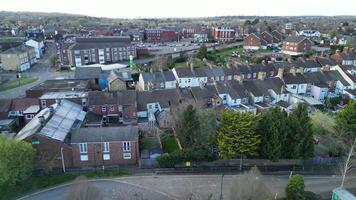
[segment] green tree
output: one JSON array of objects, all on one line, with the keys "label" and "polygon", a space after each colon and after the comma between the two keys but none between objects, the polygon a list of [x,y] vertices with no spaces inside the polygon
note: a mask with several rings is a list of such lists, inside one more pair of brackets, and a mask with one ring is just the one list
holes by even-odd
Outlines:
[{"label": "green tree", "polygon": [[208,149],[211,147],[215,146],[216,140],[216,131],[217,127],[216,120],[216,114],[215,110],[211,109],[207,109],[198,113],[200,124],[200,133],[198,137],[199,137],[200,143],[199,147],[200,146],[203,148]]},{"label": "green tree", "polygon": [[330,30],[328,34],[329,34],[330,38],[334,38],[335,37],[339,34],[338,33],[337,29],[333,28],[335,29]]},{"label": "green tree", "polygon": [[178,138],[182,146],[185,148],[191,147],[195,147],[195,145],[199,143],[199,138],[195,136],[199,135],[200,129],[200,123],[196,109],[191,105],[188,105],[184,111],[182,113],[179,119],[179,121],[176,125],[176,129]]},{"label": "green tree", "polygon": [[207,48],[205,44],[202,44],[199,49],[197,54],[197,58],[202,59],[206,58],[207,56]]},{"label": "green tree", "polygon": [[34,149],[32,148],[31,144],[22,141],[18,141],[11,139],[7,139],[3,137],[0,137],[0,187],[2,186],[13,185],[19,182],[24,180],[30,176],[33,168],[33,160],[35,153]]},{"label": "green tree", "polygon": [[228,110],[222,113],[222,121],[220,125],[217,130],[217,142],[220,152],[221,157],[226,158],[230,158],[239,156],[242,154],[250,156],[258,156],[259,146],[261,141],[260,136],[257,132],[257,124],[258,116],[248,112],[246,113],[235,112]]},{"label": "green tree", "polygon": [[342,132],[342,133],[346,133],[352,136],[352,137],[356,137],[356,101],[350,101],[345,107],[342,111],[337,114],[335,119],[336,125],[336,129]]},{"label": "green tree", "polygon": [[259,131],[261,135],[261,154],[263,158],[267,158],[273,161],[276,161],[282,157],[283,146],[285,143],[285,135],[287,128],[286,124],[287,120],[287,113],[278,108],[273,108],[262,115],[259,125]]},{"label": "green tree", "polygon": [[286,194],[286,200],[304,200],[305,198],[305,192],[304,190],[305,188],[303,176],[299,175],[293,175],[290,179],[285,190]]},{"label": "green tree", "polygon": [[307,109],[305,105],[300,103],[289,115],[287,124],[288,128],[286,140],[286,147],[287,157],[292,158],[301,158],[305,159],[309,157],[313,156],[314,148],[314,141],[311,121],[308,115]]}]

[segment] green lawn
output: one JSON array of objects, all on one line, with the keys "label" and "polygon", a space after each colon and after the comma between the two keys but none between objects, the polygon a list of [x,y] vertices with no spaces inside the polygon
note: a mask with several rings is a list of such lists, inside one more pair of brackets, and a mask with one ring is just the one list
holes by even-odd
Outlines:
[{"label": "green lawn", "polygon": [[19,197],[45,188],[72,181],[76,178],[80,176],[84,176],[88,178],[116,177],[125,176],[131,175],[130,173],[114,171],[107,171],[105,172],[96,172],[80,174],[65,174],[50,176],[31,177],[15,186],[9,186],[0,188],[0,200],[14,199]]},{"label": "green lawn", "polygon": [[166,153],[171,153],[179,149],[179,147],[178,147],[176,139],[172,136],[165,136],[161,138],[161,140],[163,148],[163,152]]},{"label": "green lawn", "polygon": [[243,50],[243,48],[241,47],[236,47],[234,48],[229,48],[221,49],[209,52],[209,54],[211,54],[213,56],[230,57],[231,57],[233,52],[235,51],[242,52]]},{"label": "green lawn", "polygon": [[0,88],[0,91],[4,91],[19,87],[25,85],[32,83],[38,80],[38,78],[37,77],[33,78],[23,77],[21,78],[16,80],[10,83],[5,86]]},{"label": "green lawn", "polygon": [[176,62],[175,65],[175,67],[179,68],[180,67],[186,67],[186,64],[188,63],[184,62]]}]

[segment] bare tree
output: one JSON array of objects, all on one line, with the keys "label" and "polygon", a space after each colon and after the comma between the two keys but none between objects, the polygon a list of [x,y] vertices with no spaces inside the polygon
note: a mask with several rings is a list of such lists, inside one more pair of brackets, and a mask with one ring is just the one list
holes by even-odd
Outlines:
[{"label": "bare tree", "polygon": [[262,175],[257,168],[258,167],[253,167],[250,171],[246,172],[242,175],[237,177],[236,178],[233,182],[230,192],[230,194],[229,199],[234,200],[239,200],[243,199],[246,200],[261,200],[272,199],[272,195],[270,191],[267,187],[264,181],[264,179]]},{"label": "bare tree", "polygon": [[86,179],[86,177],[82,176],[80,176],[75,180],[73,184],[70,188],[68,193],[67,194],[66,199],[69,200],[98,200],[103,199],[103,196],[100,190]]},{"label": "bare tree", "polygon": [[355,150],[356,144],[356,138],[355,138],[352,145],[351,146],[344,165],[342,171],[342,181],[340,187],[342,188],[344,185],[346,178],[347,174],[355,167],[356,167],[356,154]]}]

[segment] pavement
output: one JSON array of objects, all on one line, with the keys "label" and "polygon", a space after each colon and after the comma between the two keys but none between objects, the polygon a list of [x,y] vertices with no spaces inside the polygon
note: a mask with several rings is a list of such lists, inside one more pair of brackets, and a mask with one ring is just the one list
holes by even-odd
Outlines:
[{"label": "pavement", "polygon": [[[165,199],[169,200],[202,199],[229,199],[233,184],[240,175],[152,175],[147,175],[143,176],[135,176],[106,179],[91,180],[92,183],[102,191],[104,195],[103,199],[118,199],[122,200],[141,199]],[[341,178],[337,176],[304,176],[306,188],[306,190],[315,192],[317,194],[330,192],[334,188],[339,186]],[[29,195],[19,199],[24,200],[45,200],[49,199],[60,200],[65,199],[72,184],[65,184]],[[284,175],[278,176],[270,176],[263,176],[264,181],[271,192],[279,197],[284,196],[284,189],[288,181],[289,176]],[[356,187],[356,177],[349,177],[346,187]]]}]

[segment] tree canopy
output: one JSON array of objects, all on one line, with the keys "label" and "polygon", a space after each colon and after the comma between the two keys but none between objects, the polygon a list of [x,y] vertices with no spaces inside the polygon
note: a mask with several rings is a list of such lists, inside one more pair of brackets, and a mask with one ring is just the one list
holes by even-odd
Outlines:
[{"label": "tree canopy", "polygon": [[279,159],[283,156],[284,145],[286,144],[286,132],[288,131],[287,122],[287,113],[276,107],[271,109],[267,112],[262,114],[261,119],[259,125],[259,131],[261,135],[261,155],[265,158],[267,158],[273,161],[277,161]]},{"label": "tree canopy", "polygon": [[258,117],[252,113],[246,112],[247,113],[234,112],[230,110],[227,110],[222,113],[222,120],[220,125],[217,130],[217,142],[220,152],[220,156],[227,159],[240,156],[240,154],[251,156],[257,156],[258,154],[259,146],[261,141],[260,136],[257,132],[257,123]]},{"label": "tree canopy", "polygon": [[11,139],[7,139],[0,136],[0,187],[6,185],[13,185],[27,178],[31,175],[33,167],[33,160],[35,153],[34,149],[32,148],[31,144],[22,141],[18,141]]},{"label": "tree canopy", "polygon": [[206,58],[207,56],[207,52],[208,54],[207,48],[205,44],[202,44],[199,49],[197,54],[197,58],[202,59]]},{"label": "tree canopy", "polygon": [[350,101],[345,107],[344,109],[337,114],[335,119],[336,125],[336,129],[353,137],[356,137],[356,101]]},{"label": "tree canopy", "polygon": [[290,179],[285,190],[286,194],[286,200],[304,200],[305,198],[305,193],[304,188],[305,190],[304,180],[303,176],[299,175],[293,175]]}]

